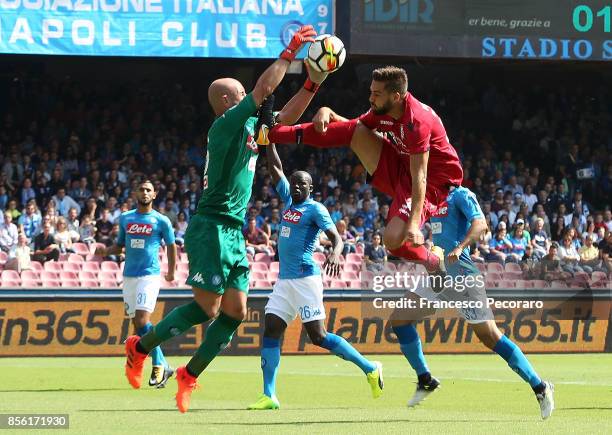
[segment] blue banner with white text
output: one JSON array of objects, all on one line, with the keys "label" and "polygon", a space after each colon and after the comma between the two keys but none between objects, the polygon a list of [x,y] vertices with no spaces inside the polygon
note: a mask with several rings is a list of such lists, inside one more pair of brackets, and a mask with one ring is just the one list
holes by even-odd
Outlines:
[{"label": "blue banner with white text", "polygon": [[295,30],[302,24],[312,24],[319,34],[334,32],[334,0],[0,0],[0,53],[64,55],[171,57],[275,58],[283,50]]}]

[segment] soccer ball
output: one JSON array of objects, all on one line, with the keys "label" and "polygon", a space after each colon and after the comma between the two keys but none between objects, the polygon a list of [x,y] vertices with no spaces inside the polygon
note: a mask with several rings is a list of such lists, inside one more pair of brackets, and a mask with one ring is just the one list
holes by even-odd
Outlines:
[{"label": "soccer ball", "polygon": [[339,69],[344,63],[346,56],[346,51],[343,42],[335,35],[324,34],[317,37],[313,43],[309,47],[307,60],[314,69],[319,72],[331,73]]}]

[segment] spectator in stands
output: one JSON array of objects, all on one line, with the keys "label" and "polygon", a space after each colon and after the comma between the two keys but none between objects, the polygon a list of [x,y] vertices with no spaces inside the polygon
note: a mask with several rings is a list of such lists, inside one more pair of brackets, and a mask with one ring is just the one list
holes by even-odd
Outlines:
[{"label": "spectator in stands", "polygon": [[30,201],[26,206],[26,211],[19,219],[18,223],[19,227],[19,231],[24,233],[26,237],[31,240],[40,232],[42,224],[42,217],[34,201]]},{"label": "spectator in stands", "polygon": [[33,199],[36,200],[36,193],[32,186],[32,180],[29,178],[24,178],[21,189],[19,194],[20,204],[23,205],[29,203],[27,202]]},{"label": "spectator in stands", "polygon": [[78,185],[73,188],[70,192],[70,196],[78,203],[81,208],[84,208],[87,200],[91,195],[91,191],[88,188],[88,182],[87,177],[81,177],[79,181],[78,180]]},{"label": "spectator in stands", "polygon": [[387,255],[385,247],[381,244],[382,240],[380,233],[375,233],[372,237],[372,242],[366,245],[364,254],[364,258],[366,265],[367,270],[374,272],[379,272],[383,270],[385,265],[387,261]]},{"label": "spectator in stands", "polygon": [[97,242],[103,243],[107,246],[111,246],[111,234],[113,225],[110,221],[110,214],[108,209],[104,209],[102,213],[101,219],[96,222],[96,233],[95,237]]},{"label": "spectator in stands", "polygon": [[607,229],[607,231],[612,231],[612,212],[608,206],[605,211],[604,214],[604,219],[603,221]]},{"label": "spectator in stands", "polygon": [[78,212],[76,208],[71,208],[68,213],[68,216],[66,220],[68,230],[72,233],[72,237],[73,241],[78,240],[78,234],[80,223],[78,217]]},{"label": "spectator in stands", "polygon": [[560,205],[567,207],[569,201],[569,197],[565,187],[565,183],[558,183],[556,190],[551,196],[551,203],[553,210],[558,210]]},{"label": "spectator in stands", "polygon": [[90,215],[86,214],[81,221],[78,232],[80,241],[89,245],[96,242],[95,236],[96,232],[96,226],[92,222]]},{"label": "spectator in stands", "polygon": [[565,271],[573,275],[576,273],[584,271],[580,264],[580,257],[573,243],[571,231],[567,230],[564,234],[562,241],[562,243],[559,248],[559,256],[561,260],[561,268]]},{"label": "spectator in stands", "polygon": [[90,219],[93,223],[99,218],[100,212],[96,198],[90,196],[87,200],[85,207],[81,212],[80,217],[81,222],[86,214]]},{"label": "spectator in stands", "polygon": [[361,242],[365,240],[366,229],[364,226],[364,220],[362,216],[356,216],[353,220],[353,225],[350,226],[350,231],[356,239],[356,242]]},{"label": "spectator in stands", "polygon": [[72,234],[69,229],[65,217],[58,217],[57,223],[56,230],[54,234],[54,240],[57,245],[59,249],[61,254],[68,253],[74,253],[73,244],[73,238]]},{"label": "spectator in stands", "polygon": [[359,209],[355,212],[355,218],[359,217],[363,218],[363,227],[367,230],[374,230],[374,224],[376,216],[376,212],[371,208],[371,204],[370,200],[363,200],[363,208]]},{"label": "spectator in stands", "polygon": [[579,251],[580,261],[580,265],[584,271],[590,274],[594,271],[605,271],[602,265],[602,261],[599,253],[599,249],[594,245],[594,236],[587,234],[584,239],[584,246],[581,247]]},{"label": "spectator in stands", "polygon": [[4,267],[9,270],[16,270],[19,274],[24,270],[28,270],[32,268],[31,261],[31,251],[28,238],[23,233],[19,233],[18,238],[18,244],[15,249],[12,257],[8,260]]},{"label": "spectator in stands", "polygon": [[4,184],[0,184],[0,210],[4,210],[6,207],[9,200],[9,195],[7,191],[6,187]]},{"label": "spectator in stands", "polygon": [[265,221],[264,216],[260,215],[256,207],[251,207],[249,210],[249,214],[247,217],[247,222],[243,230],[247,228],[249,223],[250,219],[255,219],[256,225],[257,228],[261,228],[261,227]]},{"label": "spectator in stands", "polygon": [[533,192],[533,188],[531,184],[527,184],[524,191],[523,196],[523,201],[526,205],[527,203],[528,211],[531,213],[533,210],[534,205],[536,204],[538,200],[536,195]]},{"label": "spectator in stands", "polygon": [[570,278],[571,274],[562,270],[561,267],[561,262],[558,253],[559,246],[557,242],[552,242],[550,246],[548,254],[543,257],[540,261],[540,278],[549,281],[561,279],[561,280]]},{"label": "spectator in stands", "polygon": [[551,228],[551,239],[555,241],[561,241],[563,238],[563,236],[566,231],[565,221],[563,217],[559,216],[554,223]]},{"label": "spectator in stands", "polygon": [[543,220],[543,229],[547,234],[550,238],[551,233],[551,229],[550,222],[548,216],[545,211],[544,205],[538,202],[534,207],[535,208],[535,212],[531,218],[530,227],[533,228],[535,227],[535,222],[538,218]]},{"label": "spectator in stands", "polygon": [[2,224],[0,224],[0,250],[6,253],[10,256],[14,256],[13,255],[18,243],[18,230],[17,226],[13,222],[13,218],[11,213],[6,210],[3,214],[4,219]]},{"label": "spectator in stands", "polygon": [[277,236],[281,218],[280,216],[280,212],[279,208],[276,208],[272,209],[270,218],[268,222],[268,226],[270,230],[270,236],[275,238],[275,240]]},{"label": "spectator in stands", "polygon": [[602,264],[606,269],[608,274],[611,275],[612,273],[612,231],[607,231],[603,240],[599,242],[598,247],[602,260]]},{"label": "spectator in stands", "polygon": [[58,214],[67,218],[70,208],[76,208],[79,213],[81,209],[79,204],[66,193],[64,187],[60,187],[57,191],[57,194],[52,198],[55,204]]},{"label": "spectator in stands", "polygon": [[491,208],[491,204],[490,201],[485,201],[481,204],[484,206],[482,208],[485,218],[489,217],[488,218],[488,222],[489,228],[497,228],[499,221],[499,220],[496,213],[492,212]]},{"label": "spectator in stands", "polygon": [[530,244],[525,247],[525,253],[522,258],[520,264],[524,279],[538,279],[540,274],[539,267],[539,259],[535,257],[533,248]]},{"label": "spectator in stands", "polygon": [[523,220],[517,220],[517,223],[514,228],[511,235],[508,239],[512,246],[511,251],[507,254],[506,261],[511,262],[519,263],[525,255],[526,247],[530,244],[524,234],[524,224],[518,224],[518,222]]},{"label": "spectator in stands", "polygon": [[342,211],[343,211],[343,215],[347,216],[353,216],[354,214],[357,210],[357,204],[356,200],[355,195],[354,193],[349,193],[343,202]]},{"label": "spectator in stands", "polygon": [[341,236],[344,246],[342,254],[346,257],[348,253],[356,253],[356,240],[354,236],[347,230],[347,226],[344,220],[341,219],[336,222],[336,227],[340,236]]},{"label": "spectator in stands", "polygon": [[8,202],[7,208],[6,206],[5,212],[9,212],[12,216],[14,221],[18,221],[19,217],[21,216],[21,212],[18,209],[16,200],[12,199]]},{"label": "spectator in stands", "polygon": [[55,242],[54,238],[51,232],[51,224],[47,222],[43,224],[43,231],[34,238],[34,252],[32,256],[32,260],[44,263],[52,260],[59,261],[60,251],[59,247]]},{"label": "spectator in stands", "polygon": [[476,245],[473,245],[470,249],[470,256],[472,260],[476,263],[485,263],[485,259],[482,251],[481,250],[480,246]]},{"label": "spectator in stands", "polygon": [[586,230],[582,233],[581,237],[584,241],[585,240],[587,236],[591,236],[594,243],[600,242],[599,241],[596,231],[595,224],[593,220],[590,220],[587,224]]},{"label": "spectator in stands", "polygon": [[14,186],[19,185],[24,175],[24,169],[21,163],[19,154],[14,151],[10,153],[10,160],[6,162],[2,168],[2,172],[6,175],[7,181]]},{"label": "spectator in stands", "polygon": [[550,245],[551,241],[548,235],[544,230],[544,220],[541,218],[536,218],[535,222],[535,226],[533,231],[531,235],[532,242],[531,244],[534,249],[534,256],[537,258],[542,258],[549,250]]},{"label": "spectator in stands", "polygon": [[494,237],[490,240],[488,245],[489,251],[488,257],[486,257],[486,261],[491,261],[498,262],[502,264],[505,264],[508,255],[512,249],[512,245],[507,236],[506,223],[500,222]]},{"label": "spectator in stands", "polygon": [[257,226],[257,221],[256,217],[250,217],[248,223],[247,229],[243,231],[245,239],[247,252],[253,256],[257,253],[264,253],[270,255],[275,255],[270,245],[270,242],[267,234],[259,228]]},{"label": "spectator in stands", "polygon": [[512,209],[513,204],[511,199],[510,198],[506,198],[505,200],[504,198],[504,205],[502,209],[497,212],[497,217],[501,220],[503,216],[507,216],[507,224],[512,226],[516,218],[516,212]]},{"label": "spectator in stands", "polygon": [[497,188],[495,191],[493,199],[491,203],[491,210],[497,215],[499,211],[503,209],[505,205],[504,194],[504,192],[502,188]]},{"label": "spectator in stands", "polygon": [[188,224],[185,212],[181,211],[178,215],[177,219],[177,223],[175,227],[175,237],[177,245],[182,246],[184,245],[184,238]]}]

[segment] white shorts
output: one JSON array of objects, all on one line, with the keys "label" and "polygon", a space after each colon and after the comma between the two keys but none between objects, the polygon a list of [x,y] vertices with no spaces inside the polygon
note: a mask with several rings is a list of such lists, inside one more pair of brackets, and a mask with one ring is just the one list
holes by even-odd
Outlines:
[{"label": "white shorts", "polygon": [[431,287],[425,286],[419,286],[415,289],[414,293],[421,297],[430,301],[449,301],[476,302],[481,306],[474,307],[458,308],[456,312],[469,323],[475,324],[482,323],[488,320],[494,320],[493,312],[487,304],[487,300],[486,291],[484,286],[475,285],[467,287],[464,291],[460,292],[453,289],[446,289],[438,293],[434,292]]},{"label": "white shorts", "polygon": [[288,324],[295,319],[298,313],[302,322],[305,323],[317,320],[325,319],[326,315],[323,303],[323,284],[320,274],[306,277],[294,279],[279,279],[275,284],[265,308],[265,314],[273,314],[281,318]]},{"label": "white shorts", "polygon": [[144,311],[151,313],[154,311],[161,284],[159,275],[150,275],[141,277],[125,277],[123,284],[123,298],[126,312],[130,318],[134,318],[137,310]]}]

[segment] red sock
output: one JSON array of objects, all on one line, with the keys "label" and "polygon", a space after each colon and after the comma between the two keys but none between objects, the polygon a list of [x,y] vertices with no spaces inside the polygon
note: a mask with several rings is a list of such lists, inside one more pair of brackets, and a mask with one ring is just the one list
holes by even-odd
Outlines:
[{"label": "red sock", "polygon": [[392,255],[403,258],[410,261],[424,265],[428,272],[432,272],[439,269],[439,257],[433,254],[423,245],[415,246],[408,242],[407,242],[398,248],[394,249],[389,249],[389,251]]},{"label": "red sock", "polygon": [[271,142],[278,143],[301,143],[312,146],[322,148],[329,148],[347,146],[350,144],[357,123],[357,119],[344,122],[334,122],[329,124],[326,132],[322,133],[316,132],[312,123],[307,123],[290,126],[284,126],[278,125],[271,129],[268,136]]}]

